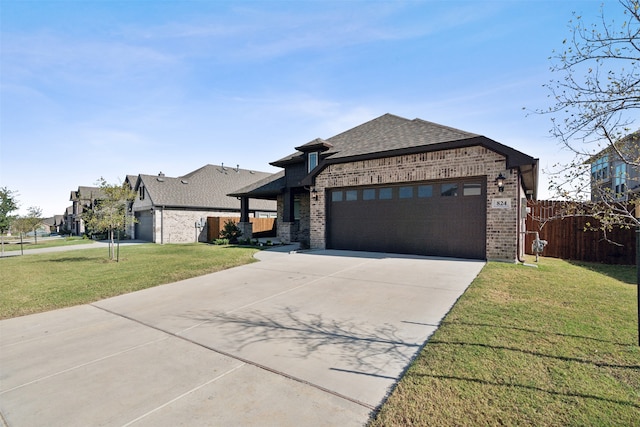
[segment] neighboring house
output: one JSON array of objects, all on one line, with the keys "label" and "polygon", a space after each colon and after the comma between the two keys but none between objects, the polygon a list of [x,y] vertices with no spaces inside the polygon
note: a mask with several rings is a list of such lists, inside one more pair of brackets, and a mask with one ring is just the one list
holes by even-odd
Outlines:
[{"label": "neighboring house", "polygon": [[418,119],[410,120],[389,114],[380,117],[327,139],[317,139],[296,148],[296,152],[271,164],[285,169],[270,178],[235,191],[229,195],[241,197],[250,209],[249,197],[277,200],[278,208],[277,230],[279,238],[284,242],[295,241],[316,249],[338,249],[514,261],[521,260],[524,254],[526,198],[537,198],[538,160],[483,136]]},{"label": "neighboring house", "polygon": [[96,205],[98,201],[104,197],[102,190],[98,187],[79,186],[77,191],[71,191],[70,201],[72,202],[72,212],[70,216],[67,216],[71,221],[67,224],[72,235],[79,236],[85,234],[85,226],[82,217],[83,212],[91,209]]},{"label": "neighboring house", "polygon": [[639,157],[640,137],[640,132],[636,132],[620,140],[616,147],[626,159],[626,162],[611,145],[590,158],[586,163],[591,165],[591,201],[600,201],[604,199],[615,201],[627,201],[632,195],[640,192],[640,168],[634,165]]},{"label": "neighboring house", "polygon": [[55,215],[52,217],[43,219],[43,223],[47,228],[47,233],[61,233],[64,229],[64,215]]},{"label": "neighboring house", "polygon": [[63,214],[63,218],[61,226],[62,226],[61,231],[64,234],[70,234],[71,232],[73,221],[73,206],[69,206],[65,209],[65,213]]},{"label": "neighboring house", "polygon": [[[158,243],[181,243],[207,240],[206,217],[220,217],[225,216],[240,217],[241,202],[238,198],[226,196],[235,189],[246,186],[271,175],[268,173],[208,164],[181,177],[168,177],[161,173],[157,175],[138,175],[133,186],[137,195],[131,207],[131,213],[137,220],[133,232],[133,238]],[[275,200],[253,200],[248,215],[259,217],[275,217],[277,210]],[[127,177],[128,182],[132,181],[132,177]]]}]

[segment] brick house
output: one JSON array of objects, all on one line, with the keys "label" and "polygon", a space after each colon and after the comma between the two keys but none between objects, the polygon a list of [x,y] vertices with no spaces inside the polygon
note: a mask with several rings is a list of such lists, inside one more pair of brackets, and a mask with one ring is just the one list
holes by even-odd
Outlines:
[{"label": "brick house", "polygon": [[101,188],[97,187],[83,186],[79,186],[77,191],[71,191],[70,200],[72,203],[70,215],[67,208],[65,224],[72,235],[79,236],[85,234],[85,224],[82,215],[85,211],[90,210],[96,205],[98,201],[102,199],[104,195]]},{"label": "brick house", "polygon": [[[157,175],[128,175],[126,181],[137,194],[130,208],[130,214],[135,216],[136,222],[128,232],[133,238],[158,243],[185,243],[207,240],[206,217],[240,217],[241,201],[235,197],[230,197],[226,194],[240,186],[244,186],[269,176],[269,173],[209,164],[180,177],[169,177],[161,173]],[[252,200],[251,210],[247,212],[247,216],[264,217],[274,217],[276,213],[276,202],[271,200]]]},{"label": "brick house", "polygon": [[339,249],[497,260],[516,261],[523,258],[527,198],[536,199],[539,160],[483,136],[418,119],[411,120],[388,114],[375,119],[327,139],[317,139],[296,148],[296,152],[270,164],[285,169],[279,173],[229,194],[244,199],[243,206],[250,207],[249,198],[276,199],[278,212],[277,228],[279,239],[285,242],[301,242],[304,246],[320,249]]}]

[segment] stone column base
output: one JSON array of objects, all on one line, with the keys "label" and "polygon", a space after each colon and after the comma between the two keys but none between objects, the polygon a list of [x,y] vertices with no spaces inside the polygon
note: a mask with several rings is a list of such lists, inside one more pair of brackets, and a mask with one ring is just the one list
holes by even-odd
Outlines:
[{"label": "stone column base", "polygon": [[242,233],[240,239],[250,239],[252,238],[252,234],[253,224],[249,222],[239,222],[237,225],[238,227]]},{"label": "stone column base", "polygon": [[288,244],[292,242],[294,227],[295,224],[292,222],[278,222],[277,227],[277,236],[279,240],[283,243]]}]

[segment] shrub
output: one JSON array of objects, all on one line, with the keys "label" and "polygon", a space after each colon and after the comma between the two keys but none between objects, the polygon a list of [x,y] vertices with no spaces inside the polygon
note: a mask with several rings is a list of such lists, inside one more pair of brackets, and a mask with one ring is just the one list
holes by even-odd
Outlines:
[{"label": "shrub", "polygon": [[227,239],[223,238],[213,239],[212,243],[216,245],[228,245],[229,243],[229,239]]},{"label": "shrub", "polygon": [[224,225],[220,233],[220,236],[225,239],[228,239],[230,243],[238,243],[238,239],[243,235],[241,231],[236,224],[236,223],[231,220],[227,220]]}]

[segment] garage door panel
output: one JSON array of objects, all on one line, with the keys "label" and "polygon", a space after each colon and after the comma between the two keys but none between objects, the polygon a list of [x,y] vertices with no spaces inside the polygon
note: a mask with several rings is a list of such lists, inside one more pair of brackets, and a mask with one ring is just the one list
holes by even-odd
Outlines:
[{"label": "garage door panel", "polygon": [[153,241],[153,215],[149,212],[140,212],[136,214],[136,218],[137,222],[135,225],[135,235],[136,239],[147,241]]},{"label": "garage door panel", "polygon": [[[472,183],[481,183],[480,195],[464,196],[462,190],[465,181],[449,181],[445,183],[458,185],[443,185],[442,189],[458,188],[457,195],[441,196],[440,183],[420,183],[412,184],[413,189],[403,188],[404,194],[414,194],[409,198],[400,198],[401,188],[409,185],[392,187],[394,196],[389,200],[371,199],[363,201],[363,195],[366,190],[376,190],[376,195],[382,194],[378,189],[391,187],[369,187],[358,189],[357,200],[330,201],[328,216],[328,244],[330,248],[341,249],[460,257],[485,259],[486,206],[485,197],[486,179],[475,178]],[[427,185],[434,188],[430,197],[417,197],[420,192],[418,187]],[[374,192],[369,191],[369,197]],[[455,194],[456,190],[448,193]],[[341,189],[332,191],[345,191]]]}]

